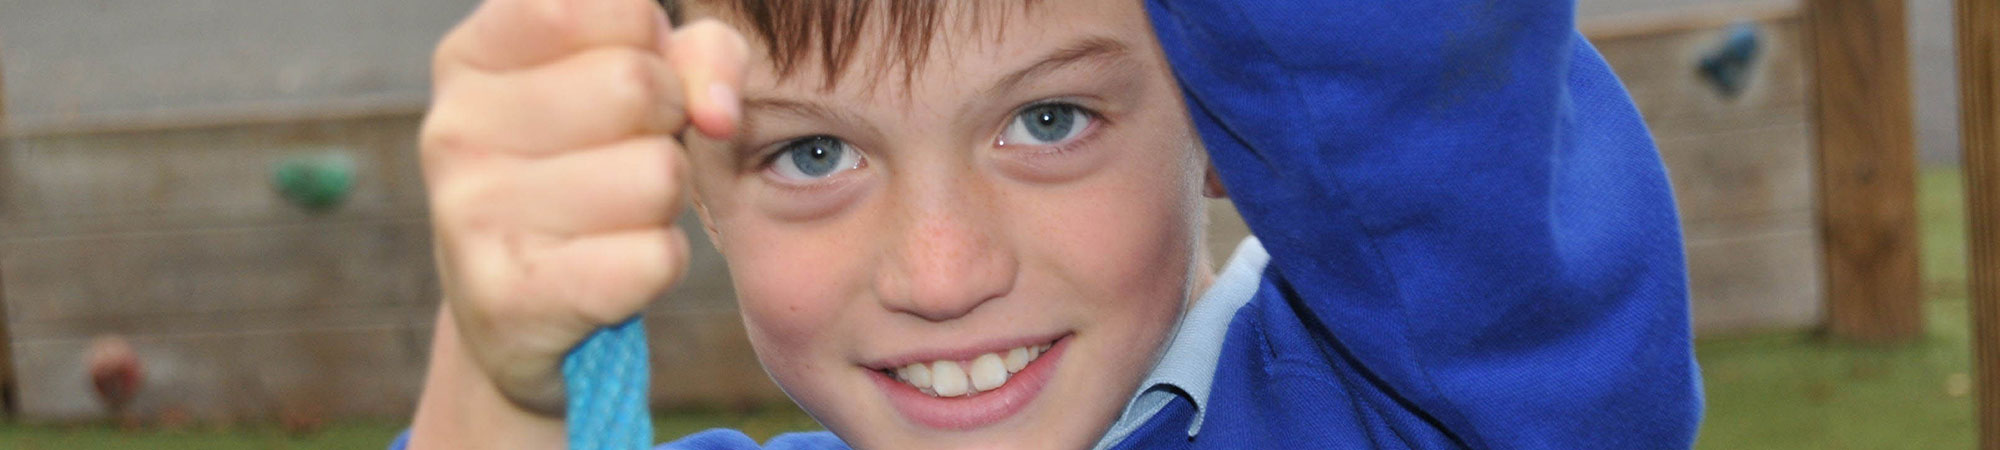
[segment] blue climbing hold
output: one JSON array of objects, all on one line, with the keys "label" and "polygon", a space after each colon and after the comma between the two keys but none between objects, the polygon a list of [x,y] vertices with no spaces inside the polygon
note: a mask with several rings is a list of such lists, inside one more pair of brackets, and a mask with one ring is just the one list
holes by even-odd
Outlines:
[{"label": "blue climbing hold", "polygon": [[1761,44],[1757,24],[1746,22],[1742,22],[1733,25],[1728,29],[1726,38],[1704,54],[1700,62],[1699,71],[1705,81],[1724,97],[1733,98],[1739,95],[1748,83],[1754,64],[1760,53]]}]

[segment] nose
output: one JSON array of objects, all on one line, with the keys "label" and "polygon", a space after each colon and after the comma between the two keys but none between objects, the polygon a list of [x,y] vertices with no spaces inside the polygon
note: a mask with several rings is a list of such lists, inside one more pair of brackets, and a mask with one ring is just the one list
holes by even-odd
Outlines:
[{"label": "nose", "polygon": [[1012,290],[1019,266],[1011,249],[1003,239],[1005,222],[994,206],[996,196],[978,182],[961,179],[905,188],[901,207],[892,215],[899,224],[888,228],[897,234],[884,266],[877,276],[877,289],[885,307],[894,312],[912,315],[934,322],[949,321],[969,314],[987,302],[1006,296]]}]

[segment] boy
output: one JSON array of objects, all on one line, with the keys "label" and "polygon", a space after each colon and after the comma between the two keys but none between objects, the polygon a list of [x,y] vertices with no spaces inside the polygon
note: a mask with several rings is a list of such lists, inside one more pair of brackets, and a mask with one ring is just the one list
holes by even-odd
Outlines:
[{"label": "boy", "polygon": [[[1687,448],[1701,408],[1690,346],[1678,230],[1660,164],[1636,112],[1601,60],[1574,30],[1569,2],[1420,1],[1410,2],[1091,0],[1000,2],[692,1],[678,6],[681,29],[641,0],[489,0],[439,45],[436,98],[423,141],[445,292],[429,376],[409,443],[412,448],[547,448],[563,445],[558,360],[594,328],[624,320],[679,276],[687,243],[672,225],[687,186],[705,229],[729,264],[751,341],[770,376],[831,432],[782,436],[771,447],[1248,448]],[[1255,233],[1215,278],[1199,253],[1203,194],[1234,200]],[[743,435],[722,429],[686,437],[667,448],[755,448]]]}]

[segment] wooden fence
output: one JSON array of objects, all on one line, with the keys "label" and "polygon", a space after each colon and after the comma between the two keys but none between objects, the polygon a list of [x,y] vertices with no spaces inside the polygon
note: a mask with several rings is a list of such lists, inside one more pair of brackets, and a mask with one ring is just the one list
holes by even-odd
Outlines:
[{"label": "wooden fence", "polygon": [[[0,135],[0,287],[4,360],[12,362],[20,416],[31,421],[87,420],[103,416],[85,378],[84,351],[93,337],[115,333],[131,339],[147,369],[146,387],[132,408],[139,417],[175,415],[207,420],[261,419],[290,414],[337,416],[401,416],[410,412],[417,395],[438,295],[414,147],[422,98],[329,114],[238,114],[221,119],[55,129]],[[1705,332],[1810,326],[1824,319],[1824,239],[1818,229],[1809,60],[1798,3],[1762,7],[1597,20],[1583,27],[1625,81],[1654,132],[1672,177],[1687,236],[1696,325]],[[751,356],[721,259],[694,233],[695,260],[686,283],[648,313],[655,366],[655,404],[726,406],[785,400]],[[341,155],[355,167],[355,186],[348,201],[328,213],[307,212],[281,200],[270,184],[272,167],[290,157]],[[1699,78],[1693,64],[1728,36],[1730,24],[1744,18],[1758,25],[1761,52],[1739,94],[1724,96]],[[1217,221],[1208,245],[1219,259],[1246,233],[1225,202],[1211,203]]]}]

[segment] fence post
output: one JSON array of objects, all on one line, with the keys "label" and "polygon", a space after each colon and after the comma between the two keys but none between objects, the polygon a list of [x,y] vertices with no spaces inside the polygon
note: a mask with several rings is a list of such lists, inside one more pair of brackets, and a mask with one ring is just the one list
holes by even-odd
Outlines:
[{"label": "fence post", "polygon": [[2000,5],[1988,0],[1958,0],[1956,8],[1963,148],[1962,153],[1969,224],[1968,231],[1969,299],[1973,332],[1974,372],[1976,379],[1976,404],[1980,449],[2000,450]]},{"label": "fence post", "polygon": [[1903,343],[1921,336],[1923,327],[1916,219],[1914,138],[1904,0],[1809,0],[1805,5],[1805,19],[1813,71],[1811,96],[1818,161],[1819,213],[1826,269],[1827,330],[1835,337],[1866,343]]}]

